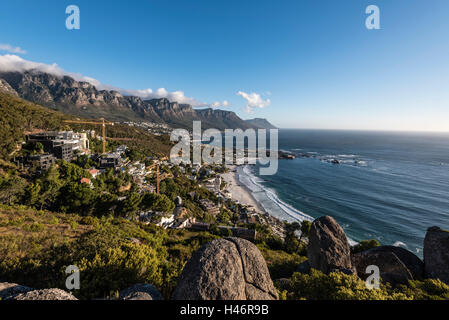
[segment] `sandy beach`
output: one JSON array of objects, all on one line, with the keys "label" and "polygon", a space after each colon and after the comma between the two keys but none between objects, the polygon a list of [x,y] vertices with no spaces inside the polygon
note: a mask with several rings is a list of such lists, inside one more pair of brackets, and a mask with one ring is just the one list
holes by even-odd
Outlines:
[{"label": "sandy beach", "polygon": [[231,193],[232,199],[237,201],[241,204],[251,206],[259,213],[266,213],[262,206],[256,201],[252,195],[250,190],[246,186],[239,182],[238,175],[236,171],[236,167],[234,166],[229,167],[229,172],[221,175],[222,179],[227,183],[226,189]]}]

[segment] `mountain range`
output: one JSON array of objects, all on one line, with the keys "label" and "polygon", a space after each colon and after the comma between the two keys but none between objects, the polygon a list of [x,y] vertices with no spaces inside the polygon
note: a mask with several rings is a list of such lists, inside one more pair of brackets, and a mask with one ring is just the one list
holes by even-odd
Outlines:
[{"label": "mountain range", "polygon": [[202,128],[216,128],[222,130],[226,128],[239,128],[243,129],[254,128],[275,128],[266,119],[241,120],[234,112],[209,108],[201,109],[194,109],[190,104],[183,104],[163,98],[147,100],[134,96],[124,96],[119,91],[99,90],[91,83],[77,81],[68,76],[59,76],[32,70],[23,72],[0,72],[0,90],[15,95],[32,102],[40,104],[59,111],[85,118],[104,118],[111,121],[148,121],[167,124],[172,127],[190,128],[194,120],[202,121]]}]

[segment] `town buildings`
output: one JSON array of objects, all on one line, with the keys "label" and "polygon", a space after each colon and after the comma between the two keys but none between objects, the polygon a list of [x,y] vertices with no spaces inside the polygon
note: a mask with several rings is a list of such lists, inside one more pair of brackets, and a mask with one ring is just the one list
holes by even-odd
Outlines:
[{"label": "town buildings", "polygon": [[89,153],[89,141],[87,137],[87,133],[75,133],[72,131],[63,131],[59,132],[46,132],[27,135],[27,143],[41,143],[45,152],[52,155],[58,159],[61,159],[67,161],[71,161],[76,153],[81,154]]}]

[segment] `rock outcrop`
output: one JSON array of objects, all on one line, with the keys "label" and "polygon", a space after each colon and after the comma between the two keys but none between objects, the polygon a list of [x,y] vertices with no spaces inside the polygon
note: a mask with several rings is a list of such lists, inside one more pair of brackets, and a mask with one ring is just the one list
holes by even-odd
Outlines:
[{"label": "rock outcrop", "polygon": [[[414,279],[422,279],[424,276],[424,264],[421,259],[411,252],[403,248],[394,246],[381,246],[370,249],[362,253],[370,254],[386,252],[390,252],[394,254],[405,266],[409,271],[413,278]],[[353,262],[354,265],[354,259]]]},{"label": "rock outcrop", "polygon": [[366,268],[371,265],[377,266],[379,268],[380,276],[383,281],[391,284],[394,286],[398,284],[407,284],[409,280],[413,280],[412,274],[405,264],[400,260],[396,254],[391,251],[385,250],[375,250],[378,248],[374,248],[363,252],[352,255],[352,265],[356,268],[358,277],[364,280],[371,274],[366,274]]},{"label": "rock outcrop", "polygon": [[309,235],[309,241],[307,251],[308,260],[310,267],[321,271],[327,274],[331,272],[339,271],[347,273],[354,273],[352,266],[350,254],[350,248],[348,240],[341,226],[331,217],[327,216],[323,216],[313,221]]},{"label": "rock outcrop", "polygon": [[249,241],[238,238],[227,238],[212,241],[199,249],[193,256],[185,266],[173,295],[173,299],[178,300],[268,300],[279,299],[270,276],[266,263],[258,248]]},{"label": "rock outcrop", "polygon": [[26,293],[35,289],[25,286],[19,285],[15,283],[11,283],[3,282],[4,283],[0,283],[0,300],[3,300],[10,299],[20,294]]},{"label": "rock outcrop", "polygon": [[2,79],[0,79],[0,92],[2,92],[16,96],[18,96],[18,94],[9,84],[6,80]]},{"label": "rock outcrop", "polygon": [[23,293],[7,298],[7,300],[79,300],[71,294],[67,292],[60,289],[53,288],[53,289],[34,290],[29,292]]},{"label": "rock outcrop", "polygon": [[137,284],[135,285],[123,290],[119,294],[119,299],[122,300],[162,300],[163,298],[159,291],[152,285],[148,284]]},{"label": "rock outcrop", "polygon": [[438,227],[432,227],[427,230],[424,242],[424,260],[425,276],[428,278],[437,278],[449,285],[449,232]]}]

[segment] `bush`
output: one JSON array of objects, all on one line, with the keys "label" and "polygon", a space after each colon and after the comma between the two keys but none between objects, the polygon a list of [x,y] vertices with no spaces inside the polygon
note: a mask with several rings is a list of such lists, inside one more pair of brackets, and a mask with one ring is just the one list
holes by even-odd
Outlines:
[{"label": "bush", "polygon": [[158,287],[162,284],[161,261],[156,250],[146,245],[139,245],[131,243],[124,243],[117,247],[109,248],[96,254],[93,258],[84,257],[80,260],[73,263],[78,266],[82,275],[81,280],[81,290],[78,295],[83,298],[97,298],[110,295],[115,292],[137,283],[150,283]]},{"label": "bush", "polygon": [[307,259],[306,257],[300,256],[296,254],[289,254],[284,251],[280,250],[272,250],[263,245],[259,244],[258,246],[266,262],[272,279],[286,278],[290,278],[297,269],[299,265]]},{"label": "bush", "polygon": [[401,285],[401,291],[413,297],[414,300],[449,300],[449,286],[444,283],[438,279],[427,279],[423,281],[409,281],[409,286]]},{"label": "bush", "polygon": [[364,281],[353,275],[348,275],[341,273],[332,273],[326,275],[319,271],[312,269],[309,274],[294,273],[291,282],[291,286],[292,290],[289,294],[289,298],[294,299],[323,300],[408,300],[412,298],[404,293],[391,290],[390,286],[381,284],[380,289],[368,289]]},{"label": "bush", "polygon": [[59,221],[56,217],[52,217],[49,222],[49,224],[58,224],[59,222]]},{"label": "bush", "polygon": [[90,216],[85,216],[81,218],[80,223],[84,225],[90,225],[95,227],[96,229],[99,225],[99,220],[97,218]]},{"label": "bush", "polygon": [[353,254],[362,252],[376,247],[380,246],[380,242],[374,239],[370,239],[372,240],[362,240],[362,241],[351,248],[351,251]]},{"label": "bush", "polygon": [[40,223],[34,223],[32,224],[28,224],[23,227],[23,228],[25,231],[36,232],[40,232],[44,230],[44,225]]}]

